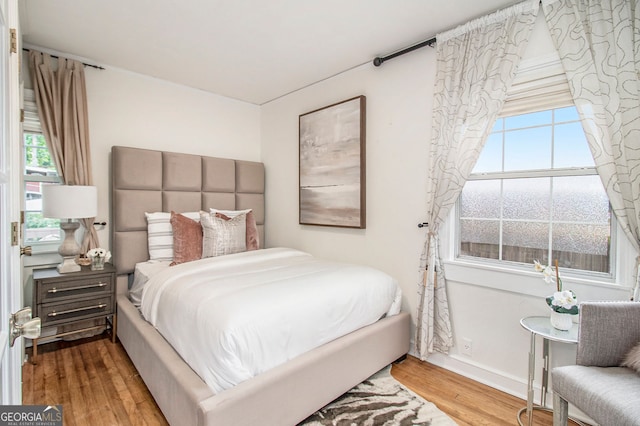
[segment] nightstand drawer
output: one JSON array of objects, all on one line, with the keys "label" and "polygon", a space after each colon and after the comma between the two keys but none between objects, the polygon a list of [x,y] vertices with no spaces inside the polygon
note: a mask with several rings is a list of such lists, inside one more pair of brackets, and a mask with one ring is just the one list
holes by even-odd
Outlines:
[{"label": "nightstand drawer", "polygon": [[45,303],[73,298],[88,297],[99,297],[102,295],[108,295],[112,294],[112,284],[111,276],[107,274],[106,275],[87,277],[82,279],[68,280],[44,281],[37,287],[38,295],[38,302]]},{"label": "nightstand drawer", "polygon": [[62,322],[66,322],[70,319],[77,320],[81,320],[96,317],[102,317],[112,313],[112,297],[110,295],[105,297],[94,298],[83,300],[75,300],[64,303],[50,303],[41,305],[39,311],[39,316],[42,322],[42,326],[54,325]]}]

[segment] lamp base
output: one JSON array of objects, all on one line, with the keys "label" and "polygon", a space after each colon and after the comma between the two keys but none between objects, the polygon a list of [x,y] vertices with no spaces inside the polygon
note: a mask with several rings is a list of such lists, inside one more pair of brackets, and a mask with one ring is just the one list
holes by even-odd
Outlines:
[{"label": "lamp base", "polygon": [[66,222],[60,222],[60,228],[64,230],[65,234],[65,238],[58,250],[58,253],[63,257],[63,262],[57,266],[58,272],[62,274],[64,273],[77,272],[81,270],[81,267],[75,262],[75,258],[80,249],[74,235],[79,226],[79,223],[69,220]]},{"label": "lamp base", "polygon": [[81,271],[80,265],[76,264],[75,260],[75,256],[63,257],[63,262],[58,265],[57,269],[60,274],[75,272]]}]

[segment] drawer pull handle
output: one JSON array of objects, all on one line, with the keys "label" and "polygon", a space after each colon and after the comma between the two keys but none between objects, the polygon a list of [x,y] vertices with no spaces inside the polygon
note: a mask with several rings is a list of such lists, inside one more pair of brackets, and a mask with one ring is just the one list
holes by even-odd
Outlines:
[{"label": "drawer pull handle", "polygon": [[73,287],[57,289],[55,287],[47,291],[49,292],[47,293],[54,294],[58,292],[65,292],[70,291],[87,289],[94,288],[99,288],[104,287],[108,284],[100,281],[99,283]]},{"label": "drawer pull handle", "polygon": [[55,311],[47,314],[48,317],[56,317],[57,315],[61,315],[79,312],[90,310],[101,309],[105,308],[108,304],[99,304],[97,305],[73,309],[56,312]]}]

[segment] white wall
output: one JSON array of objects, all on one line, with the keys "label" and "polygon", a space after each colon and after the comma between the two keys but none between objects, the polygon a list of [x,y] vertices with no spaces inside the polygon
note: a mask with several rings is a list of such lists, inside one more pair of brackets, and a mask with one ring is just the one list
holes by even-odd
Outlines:
[{"label": "white wall", "polygon": [[[225,97],[116,69],[98,70],[86,68],[88,103],[90,118],[90,133],[94,179],[99,195],[99,220],[109,218],[109,163],[111,146],[118,145],[255,161],[260,161],[261,156],[260,133],[260,108],[255,105],[230,99]],[[106,246],[109,240],[109,226],[99,232],[101,245]]]},{"label": "white wall", "polygon": [[[403,307],[415,317],[419,258],[426,232],[417,228],[417,223],[425,221],[427,162],[435,68],[435,49],[424,48],[388,62],[379,68],[366,64],[271,102],[262,106],[262,156],[267,172],[266,238],[268,246],[289,246],[308,251],[318,256],[375,266],[397,278],[404,292]],[[521,397],[525,399],[530,336],[519,324],[520,317],[532,315],[549,315],[544,297],[553,292],[533,270],[516,273],[472,268],[449,261],[444,265],[449,279],[448,292],[455,343],[449,356],[434,355],[430,361]],[[305,113],[358,95],[367,96],[366,139],[367,229],[357,230],[298,225],[298,115]],[[565,285],[570,285],[581,299],[624,299],[629,293],[615,285],[595,285],[586,281],[565,279]],[[545,57],[554,51],[543,20],[539,19],[525,58]],[[553,365],[572,363],[576,351],[571,345],[552,344]],[[462,338],[473,341],[472,356],[461,355]],[[450,247],[444,247],[444,254],[450,254]]]},{"label": "white wall", "polygon": [[[157,79],[107,66],[104,71],[85,66],[93,174],[94,182],[98,189],[98,215],[96,221],[110,221],[110,177],[109,170],[111,146],[119,145],[256,161],[261,160],[260,107],[255,105]],[[110,224],[103,228],[98,227],[101,246],[109,248]],[[25,67],[25,87],[31,88],[27,55],[23,55]]]},{"label": "white wall", "polygon": [[[287,246],[299,248],[323,257],[346,260],[375,266],[399,279],[405,289],[404,306],[406,310],[414,311],[413,285],[417,276],[417,257],[426,232],[417,228],[417,224],[424,221],[426,198],[424,191],[427,171],[423,165],[427,154],[432,98],[432,77],[434,73],[434,50],[427,48],[390,62],[379,69],[367,64],[326,81],[262,106],[262,156],[267,175],[266,238],[268,246]],[[298,115],[317,109],[358,95],[366,95],[366,204],[367,226],[365,230],[298,225]]]}]

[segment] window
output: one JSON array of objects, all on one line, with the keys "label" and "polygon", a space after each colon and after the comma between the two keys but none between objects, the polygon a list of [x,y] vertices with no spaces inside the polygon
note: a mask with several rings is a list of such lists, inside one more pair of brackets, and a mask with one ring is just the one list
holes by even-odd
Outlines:
[{"label": "window", "polygon": [[24,192],[25,204],[24,242],[31,245],[53,241],[59,241],[61,237],[58,219],[44,218],[42,214],[42,198],[41,185],[48,183],[55,183],[60,181],[53,159],[46,145],[44,137],[41,133],[41,128],[32,91],[25,91],[25,117],[23,135]]},{"label": "window", "polygon": [[530,264],[535,258],[546,265],[558,259],[560,267],[599,273],[611,274],[611,242],[612,218],[608,198],[598,175],[574,106],[499,118],[495,124],[478,161],[459,199],[458,256]]}]

